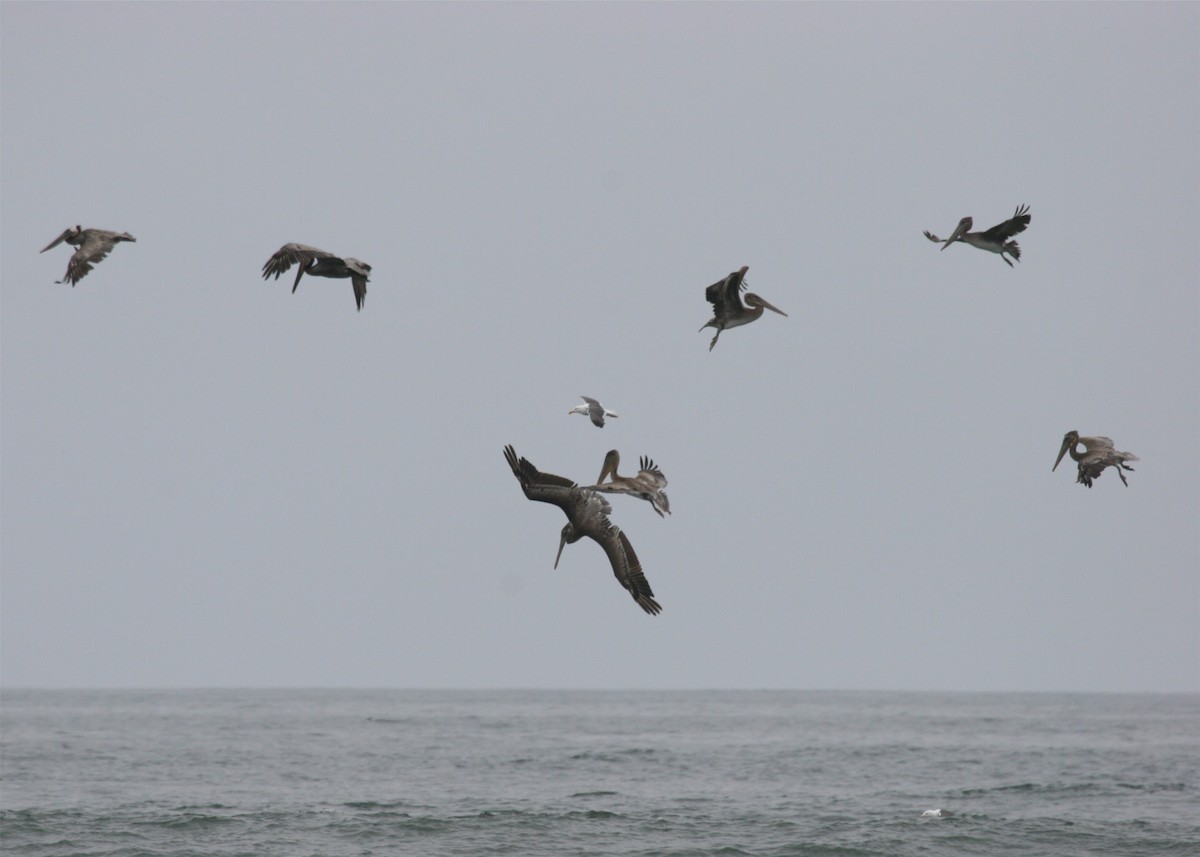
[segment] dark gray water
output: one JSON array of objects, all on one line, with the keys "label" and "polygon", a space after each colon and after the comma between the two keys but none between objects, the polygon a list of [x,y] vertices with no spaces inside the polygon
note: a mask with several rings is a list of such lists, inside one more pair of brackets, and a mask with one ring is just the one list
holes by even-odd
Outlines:
[{"label": "dark gray water", "polygon": [[[6,855],[693,855],[1200,855],[1200,697],[1193,695],[918,694],[857,692],[316,691],[6,691],[0,695],[2,845]],[[931,807],[953,810],[953,818],[920,818]]]}]

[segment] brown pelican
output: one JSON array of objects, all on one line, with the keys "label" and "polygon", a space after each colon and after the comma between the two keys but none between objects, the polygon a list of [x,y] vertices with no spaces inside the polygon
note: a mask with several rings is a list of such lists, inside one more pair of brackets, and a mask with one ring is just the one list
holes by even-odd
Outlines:
[{"label": "brown pelican", "polygon": [[[1061,448],[1052,470],[1055,470],[1067,452],[1078,465],[1078,475],[1077,482],[1091,488],[1093,480],[1099,478],[1104,469],[1110,466],[1114,467],[1122,482],[1127,486],[1128,484],[1122,470],[1133,472],[1133,468],[1123,462],[1131,460],[1140,460],[1133,453],[1116,451],[1112,440],[1106,437],[1081,437],[1077,431],[1070,431],[1064,436]],[[1076,446],[1082,444],[1085,448],[1083,454],[1077,451]]]},{"label": "brown pelican", "polygon": [[607,409],[597,400],[593,398],[585,396],[580,396],[586,404],[576,406],[568,411],[568,415],[577,413],[587,415],[595,426],[602,428],[605,424],[605,417],[619,418],[619,415],[615,412]]},{"label": "brown pelican", "polygon": [[[662,489],[668,484],[665,476],[652,460],[645,456],[640,458],[640,470],[637,476],[630,477],[620,476],[617,471],[620,460],[619,452],[614,449],[606,454],[597,483],[589,488],[606,493],[623,493],[646,500],[661,517],[670,513],[669,499]],[[612,476],[609,484],[603,484],[606,476]]]},{"label": "brown pelican", "polygon": [[118,233],[92,228],[84,229],[79,225],[68,228],[57,238],[39,252],[43,253],[61,243],[65,242],[78,248],[70,258],[66,273],[58,283],[69,282],[73,287],[97,264],[108,255],[117,243],[124,241],[135,242],[135,238],[127,233]]},{"label": "brown pelican", "polygon": [[560,506],[569,521],[563,528],[554,567],[557,567],[564,546],[575,542],[586,536],[597,542],[605,551],[617,579],[644,611],[652,615],[660,613],[662,608],[655,599],[632,546],[623,532],[609,520],[610,505],[603,497],[588,488],[580,487],[565,477],[541,472],[525,458],[518,459],[513,447],[509,445],[504,448],[505,457],[528,499]]},{"label": "brown pelican", "polygon": [[706,299],[713,304],[714,318],[700,328],[714,327],[717,331],[710,344],[709,351],[713,349],[721,332],[726,329],[747,324],[761,317],[765,308],[787,317],[787,313],[775,307],[754,293],[747,293],[743,304],[739,292],[745,288],[743,280],[749,266],[743,266],[740,270],[732,273],[722,280],[710,285],[706,290]]},{"label": "brown pelican", "polygon": [[363,308],[371,266],[354,258],[338,256],[316,248],[296,243],[288,243],[279,249],[264,265],[262,270],[264,279],[269,279],[272,273],[276,279],[294,264],[300,265],[293,287],[294,294],[303,275],[351,279],[358,311]]},{"label": "brown pelican", "polygon": [[929,240],[938,243],[943,243],[942,250],[956,241],[961,241],[977,248],[998,254],[1012,268],[1012,263],[1004,254],[1008,254],[1020,261],[1020,248],[1016,241],[1007,240],[1026,230],[1031,218],[1027,204],[1017,207],[1014,217],[982,232],[969,232],[973,224],[972,217],[963,217],[950,237],[944,241],[926,230],[924,234]]}]

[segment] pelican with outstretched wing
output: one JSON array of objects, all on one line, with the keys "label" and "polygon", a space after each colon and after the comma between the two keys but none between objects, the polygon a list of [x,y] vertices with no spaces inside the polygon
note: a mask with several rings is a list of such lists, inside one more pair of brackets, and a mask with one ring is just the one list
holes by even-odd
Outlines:
[{"label": "pelican with outstretched wing", "polygon": [[264,281],[273,275],[277,279],[294,264],[299,265],[293,288],[294,294],[303,274],[331,278],[351,278],[358,311],[362,309],[365,300],[371,267],[368,263],[349,257],[340,257],[322,250],[298,243],[289,243],[282,246],[263,266],[262,273]]},{"label": "pelican with outstretched wing", "polygon": [[751,323],[763,315],[765,308],[786,317],[787,313],[775,307],[756,294],[748,292],[744,298],[745,304],[739,292],[746,287],[743,282],[749,266],[745,266],[706,288],[706,298],[713,306],[714,318],[701,327],[701,331],[708,327],[717,328],[708,350],[713,349],[722,330]]},{"label": "pelican with outstretched wing", "polygon": [[574,543],[586,536],[599,544],[606,553],[616,578],[643,610],[650,615],[658,615],[662,608],[656,600],[632,546],[625,534],[607,518],[612,509],[607,500],[589,488],[581,487],[565,477],[541,472],[525,458],[518,458],[513,447],[509,445],[504,448],[505,457],[528,500],[555,504],[567,515],[568,523],[563,527],[554,567],[557,568],[564,545]]},{"label": "pelican with outstretched wing", "polygon": [[[648,501],[661,518],[670,513],[669,499],[663,490],[667,484],[667,478],[651,459],[645,456],[641,456],[639,473],[635,476],[619,476],[618,469],[620,458],[619,452],[614,449],[606,454],[597,484],[588,487],[594,490],[606,493],[623,493]],[[604,480],[607,475],[611,481],[605,485]]]},{"label": "pelican with outstretched wing", "polygon": [[1025,230],[1031,220],[1028,205],[1022,205],[1017,208],[1013,217],[983,232],[969,232],[973,224],[972,217],[963,217],[951,236],[944,241],[927,230],[923,233],[931,242],[942,243],[942,251],[952,243],[961,241],[977,248],[998,254],[1010,267],[1014,267],[1006,254],[1019,261],[1021,252],[1018,243],[1009,239]]},{"label": "pelican with outstretched wing", "polygon": [[568,415],[575,414],[582,414],[588,416],[593,425],[599,428],[604,428],[606,417],[618,418],[619,414],[606,408],[596,399],[586,396],[580,396],[586,404],[578,405],[568,411]]},{"label": "pelican with outstretched wing", "polygon": [[[1089,488],[1108,466],[1114,467],[1123,484],[1129,486],[1122,470],[1133,471],[1125,462],[1139,460],[1137,456],[1129,452],[1122,452],[1115,450],[1113,441],[1106,437],[1083,437],[1076,431],[1069,431],[1064,437],[1060,450],[1052,470],[1053,472],[1067,453],[1077,464],[1078,472],[1077,481]],[[1081,445],[1085,448],[1081,454],[1076,448]]]},{"label": "pelican with outstretched wing", "polygon": [[69,260],[66,275],[56,283],[69,283],[74,287],[92,268],[106,257],[119,242],[136,242],[135,238],[128,233],[120,233],[92,228],[84,229],[79,225],[69,228],[39,252],[43,253],[64,242],[77,248]]}]

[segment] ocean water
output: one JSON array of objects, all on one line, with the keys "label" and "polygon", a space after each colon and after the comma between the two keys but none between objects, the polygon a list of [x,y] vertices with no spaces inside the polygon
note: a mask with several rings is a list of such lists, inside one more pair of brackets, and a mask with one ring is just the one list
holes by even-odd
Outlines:
[{"label": "ocean water", "polygon": [[[1200,698],[1195,695],[1103,695],[728,691],[722,692],[303,690],[88,691],[7,690],[0,694],[0,845],[5,855],[189,855],[662,855],[1123,855],[1200,855]],[[952,810],[951,818],[922,818],[931,807]]]}]

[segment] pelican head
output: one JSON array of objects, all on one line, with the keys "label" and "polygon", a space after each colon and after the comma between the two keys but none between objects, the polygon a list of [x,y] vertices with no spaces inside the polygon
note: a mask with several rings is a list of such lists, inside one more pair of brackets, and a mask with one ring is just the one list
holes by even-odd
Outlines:
[{"label": "pelican head", "polygon": [[118,240],[126,241],[131,242],[136,242],[136,238],[129,233],[125,232],[117,236]]},{"label": "pelican head", "polygon": [[563,528],[561,532],[560,543],[553,568],[557,569],[563,549],[566,544],[572,544],[578,541],[582,538],[582,534],[577,534],[572,524],[568,522]]},{"label": "pelican head", "polygon": [[73,227],[69,227],[54,240],[39,252],[43,253],[63,242],[65,240],[69,240],[76,237],[82,233],[82,226],[78,224]]},{"label": "pelican head", "polygon": [[615,477],[619,466],[620,457],[618,450],[612,449],[606,454],[599,477],[596,484],[600,484],[604,482],[605,477],[610,474]]},{"label": "pelican head", "polygon": [[949,244],[959,240],[972,228],[973,220],[971,217],[965,217],[960,220],[958,225],[950,237],[944,243],[941,249],[944,250]]},{"label": "pelican head", "polygon": [[752,307],[759,306],[777,313],[786,317],[787,313],[775,307],[755,293],[746,293],[743,300],[746,305]]},{"label": "pelican head", "polygon": [[1077,445],[1079,441],[1079,433],[1073,430],[1066,433],[1054,465],[1051,472],[1055,470],[1065,455]]}]

